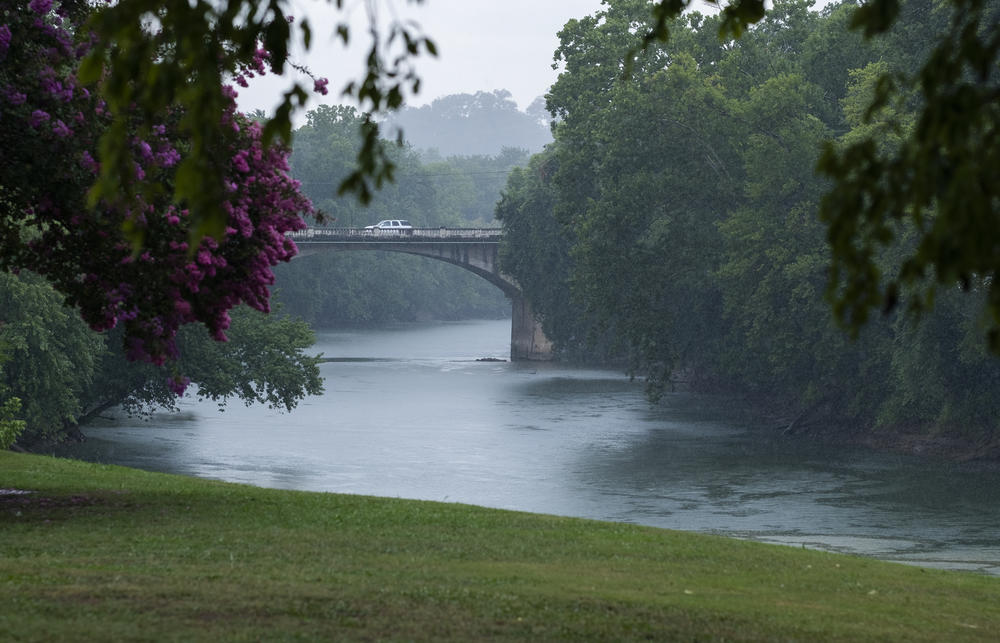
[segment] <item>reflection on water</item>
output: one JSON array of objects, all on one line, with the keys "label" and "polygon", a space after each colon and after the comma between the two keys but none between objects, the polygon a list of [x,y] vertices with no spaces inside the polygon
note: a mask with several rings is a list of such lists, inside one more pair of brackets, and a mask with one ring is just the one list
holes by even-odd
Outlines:
[{"label": "reflection on water", "polygon": [[448,501],[715,533],[860,554],[919,564],[977,570],[1000,575],[1000,509],[992,499],[1000,472],[972,465],[952,466],[918,459],[783,439],[754,427],[723,399],[672,393],[656,408],[645,403],[641,385],[613,372],[534,364],[475,360],[507,357],[510,322],[470,322],[320,334],[318,349],[330,360],[321,365],[327,393],[306,401],[290,414],[234,403],[220,413],[214,404],[184,400],[181,413],[156,415],[150,423],[125,419],[86,429],[90,441],[64,450],[74,457],[263,486]]}]

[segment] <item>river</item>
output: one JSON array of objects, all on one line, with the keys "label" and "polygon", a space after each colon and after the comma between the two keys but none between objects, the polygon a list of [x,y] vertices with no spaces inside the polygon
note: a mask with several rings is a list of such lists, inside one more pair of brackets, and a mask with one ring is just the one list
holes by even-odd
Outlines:
[{"label": "river", "polygon": [[332,360],[322,365],[326,393],[305,401],[290,414],[232,401],[221,413],[216,404],[184,398],[179,413],[154,415],[151,420],[115,419],[86,427],[87,442],[62,448],[57,455],[268,487],[432,500],[633,523],[857,554],[907,563],[1000,575],[1000,504],[995,501],[1000,475],[996,467],[972,464],[958,465],[855,448],[835,448],[780,436],[752,424],[726,399],[675,392],[653,407],[645,401],[641,385],[616,372],[555,365],[481,361],[480,357],[505,359],[509,352],[509,320],[409,325],[381,329],[318,333],[316,350]]}]

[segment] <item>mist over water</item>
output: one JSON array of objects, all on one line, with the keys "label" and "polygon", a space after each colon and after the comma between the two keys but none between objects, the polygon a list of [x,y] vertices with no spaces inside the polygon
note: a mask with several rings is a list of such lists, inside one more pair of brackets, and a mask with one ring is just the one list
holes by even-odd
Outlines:
[{"label": "mist over water", "polygon": [[946,463],[850,448],[831,448],[756,427],[727,399],[678,393],[667,395],[658,407],[647,404],[641,385],[616,372],[545,364],[475,361],[480,358],[506,358],[509,353],[509,320],[411,325],[380,329],[319,333],[316,350],[332,360],[322,365],[326,393],[307,400],[291,414],[233,403],[220,413],[214,403],[185,399],[178,414],[158,414],[150,421],[122,419],[87,428],[88,442],[63,448],[60,455],[268,487],[446,501],[714,533],[1000,575],[1000,508],[994,500],[1000,477],[995,467]]}]

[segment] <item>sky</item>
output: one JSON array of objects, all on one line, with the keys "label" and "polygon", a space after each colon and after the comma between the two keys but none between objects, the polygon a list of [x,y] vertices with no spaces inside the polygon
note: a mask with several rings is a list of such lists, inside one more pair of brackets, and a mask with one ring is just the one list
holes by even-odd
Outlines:
[{"label": "sky", "polygon": [[[350,103],[350,99],[340,99],[340,90],[348,81],[362,76],[365,49],[361,47],[346,48],[331,36],[337,23],[349,15],[355,40],[366,40],[366,5],[374,5],[383,23],[393,16],[414,20],[438,48],[439,58],[421,56],[417,61],[417,72],[423,82],[420,94],[407,97],[407,105],[419,106],[445,95],[507,89],[523,111],[537,96],[542,96],[556,79],[558,72],[552,69],[552,55],[558,44],[557,33],[569,19],[591,15],[601,8],[601,0],[425,0],[418,4],[410,0],[344,0],[344,12],[337,12],[330,0],[292,0],[297,17],[307,14],[313,29],[313,41],[309,52],[296,54],[295,60],[309,68],[315,75],[329,78],[329,96],[310,99],[310,107],[320,103]],[[240,90],[239,105],[244,112],[260,108],[270,114],[290,80],[271,77],[257,80],[248,88]]]}]

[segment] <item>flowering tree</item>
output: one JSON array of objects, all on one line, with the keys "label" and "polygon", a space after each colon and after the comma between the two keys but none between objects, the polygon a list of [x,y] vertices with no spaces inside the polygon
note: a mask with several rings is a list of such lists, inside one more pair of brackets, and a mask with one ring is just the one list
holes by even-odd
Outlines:
[{"label": "flowering tree", "polygon": [[[181,160],[192,152],[185,110],[168,105],[153,122],[140,115],[111,111],[100,95],[77,80],[80,61],[91,51],[95,39],[81,28],[90,11],[86,2],[34,0],[28,3],[0,0],[0,213],[0,268],[31,270],[45,276],[96,331],[122,324],[128,357],[158,364],[177,357],[174,339],[180,325],[202,321],[215,339],[224,340],[231,307],[243,302],[266,313],[273,266],[292,257],[297,249],[284,233],[305,227],[300,215],[313,209],[288,174],[287,149],[263,143],[261,127],[236,112],[233,87],[220,88],[225,99],[211,144],[200,152],[223,181],[216,197],[220,226],[209,236],[193,223],[187,201],[174,199]],[[96,199],[92,188],[106,163],[118,163],[126,157],[131,165],[128,180],[117,193],[101,192]],[[248,64],[237,70],[237,84],[248,74],[266,72],[267,54],[258,46]],[[128,132],[124,148],[101,148],[100,139],[115,128]],[[177,378],[175,388],[180,392],[187,381]]]},{"label": "flowering tree", "polygon": [[[229,102],[221,88],[223,79],[259,67],[260,45],[268,52],[268,65],[278,75],[291,67],[305,74],[305,82],[291,81],[272,116],[264,120],[263,141],[266,146],[274,139],[290,142],[293,112],[306,106],[310,91],[326,94],[328,83],[292,61],[289,52],[294,44],[309,48],[313,33],[308,18],[294,19],[288,16],[293,0],[116,0],[94,13],[87,24],[96,33],[90,53],[83,59],[79,73],[85,81],[100,81],[100,89],[115,116],[101,140],[102,167],[92,195],[108,196],[129,188],[133,170],[127,142],[130,130],[125,114],[151,124],[168,106],[183,105],[183,123],[191,144],[181,163],[173,189],[176,199],[188,203],[194,229],[212,232],[222,229],[225,213],[219,208],[225,180],[211,154],[220,141],[217,121]],[[411,61],[422,52],[437,55],[434,43],[418,33],[415,24],[394,18],[385,24],[379,20],[379,7],[399,0],[368,0],[362,4],[368,17],[369,46],[362,62],[362,76],[343,87],[342,95],[353,97],[366,115],[399,108],[406,90],[418,91],[420,82]],[[372,199],[373,190],[392,177],[393,163],[380,142],[378,121],[367,115],[362,126],[362,144],[357,155],[357,167],[342,181],[341,192],[356,194],[364,204]],[[335,36],[346,45],[353,36],[347,11],[335,27]],[[326,0],[342,10],[345,0]]]}]

